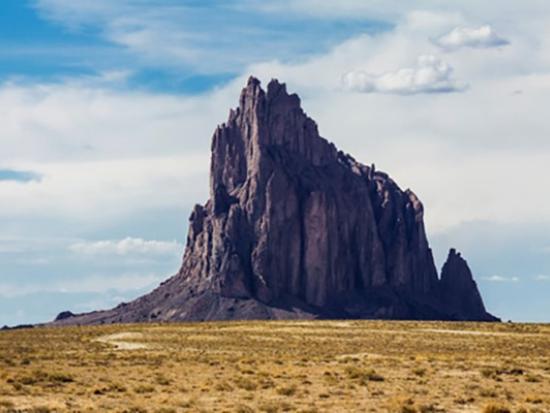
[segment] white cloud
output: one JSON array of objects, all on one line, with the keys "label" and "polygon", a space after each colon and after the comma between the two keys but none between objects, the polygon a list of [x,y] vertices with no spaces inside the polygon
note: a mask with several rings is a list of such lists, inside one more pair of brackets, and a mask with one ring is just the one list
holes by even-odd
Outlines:
[{"label": "white cloud", "polygon": [[406,94],[404,95],[423,93],[445,93],[461,91],[465,89],[465,85],[458,83],[452,76],[453,69],[445,62],[433,55],[423,55],[418,57],[416,65],[413,67],[404,68],[389,72],[377,75],[368,73],[362,70],[352,71],[344,75],[342,79],[344,87],[347,90],[365,93],[385,93]]},{"label": "white cloud", "polygon": [[[428,234],[445,231],[463,222],[480,221],[533,223],[550,221],[550,193],[539,190],[537,182],[526,177],[548,176],[550,172],[550,125],[544,108],[550,88],[550,42],[543,48],[538,38],[550,25],[542,25],[536,13],[531,16],[536,25],[516,26],[517,21],[497,24],[513,35],[511,44],[497,53],[472,53],[464,49],[444,56],[458,78],[469,83],[467,93],[416,94],[407,98],[395,93],[345,93],[341,86],[341,74],[357,67],[369,74],[394,73],[396,67],[410,67],[410,62],[423,53],[437,54],[440,50],[429,39],[446,30],[441,27],[452,22],[449,28],[468,24],[466,16],[421,17],[415,11],[414,18],[403,19],[394,31],[376,36],[359,36],[343,43],[328,53],[297,65],[272,62],[252,66],[250,70],[265,80],[275,77],[286,80],[289,90],[296,91],[302,96],[305,110],[318,122],[321,134],[362,162],[375,162],[378,169],[386,171],[403,187],[413,188],[425,205]],[[438,22],[435,28],[430,25],[434,21]]]},{"label": "white cloud", "polygon": [[0,122],[2,129],[0,159],[0,169],[32,171],[41,176],[40,181],[29,181],[24,186],[12,181],[0,181],[0,219],[11,222],[25,216],[34,218],[55,216],[78,221],[109,221],[132,212],[167,208],[183,208],[190,204],[204,201],[208,193],[208,170],[210,138],[216,126],[226,119],[229,108],[233,106],[242,85],[233,84],[198,96],[170,95],[107,88],[106,82],[115,81],[124,73],[111,73],[93,77],[67,79],[60,83],[8,83],[0,84]]},{"label": "white cloud", "polygon": [[2,125],[2,150],[0,154],[0,164],[15,164],[19,161],[42,161],[112,159],[142,158],[146,154],[151,157],[195,154],[208,151],[209,139],[217,124],[226,118],[228,109],[234,102],[241,86],[229,85],[223,90],[215,90],[199,96],[182,96],[138,91],[120,90],[107,86],[125,76],[123,72],[108,72],[95,77],[69,78],[59,83],[42,83],[34,84],[11,82],[0,84],[0,121]]},{"label": "white cloud", "polygon": [[545,275],[541,274],[534,277],[536,281],[550,281],[550,275]]},{"label": "white cloud", "polygon": [[[302,97],[304,109],[318,122],[322,134],[364,163],[376,162],[377,168],[389,172],[401,186],[413,188],[424,202],[428,234],[442,233],[463,222],[484,220],[521,226],[550,220],[550,192],[540,190],[540,178],[550,175],[550,125],[546,111],[550,82],[550,2],[530,1],[502,0],[498,6],[477,0],[404,2],[395,0],[327,2],[323,0],[252,1],[265,12],[324,18],[391,18],[395,29],[375,36],[363,35],[351,38],[326,53],[291,64],[286,61],[268,60],[249,66],[242,64],[243,76],[220,89],[194,97],[157,93],[129,92],[112,87],[127,77],[125,72],[107,72],[97,78],[38,85],[7,83],[0,87],[0,123],[2,127],[0,165],[7,168],[36,171],[44,176],[42,181],[16,186],[9,182],[0,184],[0,218],[3,228],[15,225],[14,234],[33,227],[36,216],[54,217],[104,224],[142,209],[156,213],[166,206],[182,208],[182,233],[184,224],[183,205],[204,201],[207,195],[208,151],[210,137],[215,125],[225,120],[229,108],[236,105],[238,94],[248,74],[254,73],[265,81],[277,76]],[[106,38],[161,66],[191,60],[212,68],[220,61],[205,60],[203,55],[178,55],[194,44],[193,39],[180,37],[188,32],[171,24],[182,15],[178,11],[170,24],[160,24],[167,18],[155,6],[129,10],[127,5],[142,5],[147,2],[63,0],[39,0],[41,8],[55,14],[52,18],[74,30],[92,23],[105,29]],[[511,41],[508,46],[489,53],[472,53],[466,46],[445,55],[445,62],[428,58],[421,76],[419,65],[412,64],[419,55],[436,56],[442,50],[431,40],[458,27],[479,28],[479,22],[490,22]],[[366,85],[388,93],[343,93],[340,75],[359,67],[367,79]],[[423,93],[436,85],[460,87],[452,78],[450,70],[470,85],[467,93]],[[107,278],[96,281],[98,291],[118,282]],[[498,283],[518,277],[488,277]],[[461,34],[463,43],[472,45],[472,36]],[[210,55],[217,50],[215,45],[204,45]],[[245,61],[257,61],[258,55],[250,54]],[[400,94],[415,94],[404,99]]]},{"label": "white cloud", "polygon": [[[17,217],[54,214],[89,221],[107,221],[136,210],[157,210],[166,206],[177,208],[205,200],[208,192],[208,152],[210,137],[215,126],[226,119],[228,108],[236,106],[238,94],[248,74],[256,74],[265,81],[275,76],[288,83],[288,89],[301,94],[305,110],[318,122],[322,134],[363,162],[375,162],[380,169],[388,171],[401,185],[415,190],[424,202],[429,231],[443,230],[464,221],[479,220],[535,220],[550,216],[550,198],[546,192],[537,190],[535,180],[526,180],[523,176],[545,176],[549,174],[550,148],[548,138],[550,128],[544,109],[550,87],[550,45],[529,42],[541,31],[541,24],[527,27],[523,37],[518,27],[512,27],[515,41],[496,56],[459,52],[446,55],[446,64],[427,58],[426,76],[417,80],[418,68],[409,63],[424,53],[433,56],[439,49],[429,40],[446,26],[467,25],[466,17],[459,14],[415,12],[402,19],[393,31],[377,36],[362,35],[344,42],[327,53],[293,64],[271,61],[249,66],[239,78],[220,89],[194,97],[114,90],[95,84],[70,81],[54,85],[5,84],[0,90],[0,122],[3,128],[0,162],[6,167],[36,171],[45,177],[40,183],[32,182],[23,187],[5,183],[0,186],[0,217],[8,222]],[[342,93],[341,74],[360,67],[367,74],[389,74],[389,80],[401,80],[394,68],[409,68],[408,88],[390,83],[394,93],[374,94]],[[470,85],[467,93],[437,94],[418,93],[405,100],[396,91],[426,90],[434,86],[430,81],[451,68]],[[511,186],[517,196],[509,197]]]},{"label": "white cloud", "polygon": [[183,251],[183,245],[175,241],[168,241],[146,240],[139,238],[134,238],[128,237],[121,240],[84,241],[69,245],[69,250],[78,254],[93,255],[103,255],[107,254],[126,255],[134,254],[145,255],[180,255]]},{"label": "white cloud", "polygon": [[505,277],[498,275],[492,275],[494,276],[484,277],[482,278],[485,280],[491,282],[497,282],[501,283],[506,282],[519,282],[519,278],[514,276],[515,277]]},{"label": "white cloud", "polygon": [[463,47],[480,48],[490,48],[502,46],[509,44],[509,41],[499,36],[490,25],[485,25],[478,27],[457,27],[435,40],[436,44],[445,49],[450,50],[455,50]]},{"label": "white cloud", "polygon": [[34,170],[40,171],[44,178],[39,182],[30,182],[22,186],[16,182],[0,182],[0,198],[4,200],[0,205],[0,220],[13,221],[26,217],[41,218],[55,218],[84,224],[88,227],[95,224],[113,222],[136,213],[167,209],[184,209],[195,203],[204,202],[208,194],[208,154],[171,157],[84,161],[78,162],[36,162],[23,164]]}]

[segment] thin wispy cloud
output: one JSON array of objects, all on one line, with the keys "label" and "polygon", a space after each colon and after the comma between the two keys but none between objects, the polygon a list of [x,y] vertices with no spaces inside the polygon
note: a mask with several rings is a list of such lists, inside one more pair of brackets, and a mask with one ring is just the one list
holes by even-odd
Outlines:
[{"label": "thin wispy cloud", "polygon": [[289,61],[326,50],[353,34],[378,32],[388,30],[392,26],[383,21],[365,18],[360,21],[355,20],[344,26],[308,17],[280,19],[260,8],[243,6],[243,1],[211,2],[206,3],[165,1],[149,2],[137,2],[125,0],[115,2],[103,0],[91,2],[67,0],[36,0],[35,7],[44,18],[72,31],[94,29],[107,41],[119,46],[133,55],[132,63],[143,66],[184,69],[208,73],[230,72],[237,75],[243,66],[258,61],[274,59]]},{"label": "thin wispy cloud", "polygon": [[175,241],[146,240],[139,238],[126,237],[125,239],[118,240],[85,241],[74,243],[69,246],[69,250],[77,254],[94,255],[110,255],[112,254],[124,256],[129,255],[177,255],[182,253],[183,249],[183,245]]},{"label": "thin wispy cloud", "polygon": [[493,276],[483,277],[485,281],[501,283],[511,283],[509,282],[515,283],[520,281],[519,277],[511,276],[513,277],[508,277],[497,275],[491,275]]},{"label": "thin wispy cloud", "polygon": [[40,283],[17,284],[0,282],[0,297],[11,298],[31,295],[41,293],[41,294],[52,293],[75,294],[85,293],[126,292],[134,291],[153,286],[166,278],[166,274],[121,274],[112,276],[104,275],[95,275],[67,280],[67,279],[50,282],[46,284]]}]

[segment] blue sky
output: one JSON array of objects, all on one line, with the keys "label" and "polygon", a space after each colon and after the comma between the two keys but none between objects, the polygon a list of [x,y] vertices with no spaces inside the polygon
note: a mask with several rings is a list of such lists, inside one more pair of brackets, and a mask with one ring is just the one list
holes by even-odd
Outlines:
[{"label": "blue sky", "polygon": [[490,311],[509,320],[550,321],[550,194],[544,190],[544,179],[550,172],[550,123],[545,112],[550,91],[550,6],[534,0],[521,2],[502,0],[498,7],[469,0],[442,2],[434,0],[400,1],[247,0],[217,1],[75,0],[4,0],[0,6],[0,237],[0,325],[49,320],[62,310],[83,311],[108,307],[143,293],[178,269],[186,236],[187,218],[193,204],[207,199],[209,143],[215,125],[224,121],[248,75],[254,74],[264,81],[277,77],[302,96],[305,110],[318,121],[321,133],[358,159],[390,173],[403,187],[411,187],[425,203],[427,230],[440,267],[450,246],[458,248],[470,263]]}]

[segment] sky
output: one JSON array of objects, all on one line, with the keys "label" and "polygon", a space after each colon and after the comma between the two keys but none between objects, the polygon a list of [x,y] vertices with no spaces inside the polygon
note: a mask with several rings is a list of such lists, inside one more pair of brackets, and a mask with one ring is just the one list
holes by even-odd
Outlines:
[{"label": "sky", "polygon": [[550,322],[550,194],[545,181],[550,175],[550,119],[547,114],[550,95],[550,2],[543,0],[484,2],[469,0],[339,0],[179,0],[1,0],[0,11],[0,325],[48,321],[63,309],[78,312],[110,307],[148,291],[177,270],[181,262],[191,207],[207,200],[210,138],[217,125],[225,121],[249,75],[256,75],[264,84],[275,77],[301,96],[305,111],[317,121],[322,135],[359,160],[389,173],[403,188],[411,188],[424,203],[426,226],[438,267],[443,265],[449,247],[457,248],[468,261],[490,312],[506,320]]}]

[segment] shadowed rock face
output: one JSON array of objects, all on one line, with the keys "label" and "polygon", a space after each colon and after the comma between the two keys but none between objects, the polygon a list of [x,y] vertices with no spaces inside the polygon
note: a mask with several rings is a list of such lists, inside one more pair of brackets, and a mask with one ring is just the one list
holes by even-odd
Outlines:
[{"label": "shadowed rock face", "polygon": [[447,260],[442,269],[440,285],[442,300],[445,303],[447,312],[456,319],[463,320],[469,320],[476,319],[478,315],[486,313],[484,305],[476,284],[467,263],[455,249],[451,249],[448,256]]},{"label": "shadowed rock face", "polygon": [[424,229],[422,204],[411,190],[404,191],[386,174],[359,163],[319,135],[317,125],[301,109],[299,96],[286,92],[285,85],[273,79],[264,92],[256,78],[250,78],[241,95],[238,108],[231,110],[228,121],[217,128],[212,139],[210,198],[205,205],[196,205],[191,215],[186,248],[180,272],[149,294],[112,310],[60,319],[59,323],[131,322],[157,320],[261,319],[294,318],[369,318],[495,320],[485,310],[475,283],[465,261],[452,250],[439,281]]}]

